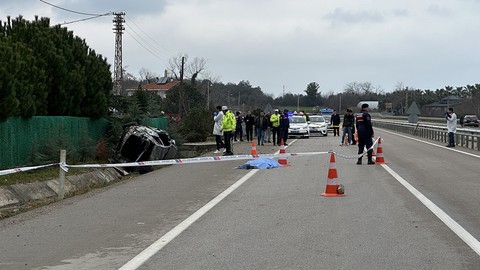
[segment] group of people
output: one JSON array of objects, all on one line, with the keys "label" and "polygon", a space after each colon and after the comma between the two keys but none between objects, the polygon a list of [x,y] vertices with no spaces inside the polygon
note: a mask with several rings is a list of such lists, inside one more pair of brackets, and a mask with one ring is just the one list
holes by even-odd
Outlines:
[{"label": "group of people", "polygon": [[233,155],[232,141],[244,141],[243,124],[245,124],[245,134],[246,140],[250,142],[254,140],[254,129],[257,137],[257,145],[263,145],[266,143],[273,143],[273,145],[280,145],[282,138],[285,145],[287,144],[289,123],[288,110],[284,110],[282,115],[279,109],[275,109],[273,114],[269,112],[266,114],[262,111],[258,116],[254,116],[249,110],[244,117],[238,110],[235,115],[225,106],[216,106],[217,111],[214,114],[214,125],[213,134],[215,135],[216,145],[216,151],[213,153],[220,153],[223,148],[223,155]]},{"label": "group of people", "polygon": [[[232,142],[238,140],[243,141],[243,130],[242,123],[245,122],[246,136],[247,141],[254,141],[253,130],[256,129],[257,141],[258,146],[269,142],[273,142],[273,145],[280,145],[282,138],[285,145],[287,144],[289,123],[288,110],[284,110],[282,115],[278,109],[275,109],[273,114],[261,112],[258,116],[253,116],[250,111],[243,117],[239,111],[235,115],[225,106],[216,106],[217,110],[214,114],[214,127],[213,131],[216,141],[216,149],[215,153],[219,153],[224,148],[223,155],[233,155]],[[374,134],[370,115],[368,112],[369,104],[363,104],[361,111],[354,116],[352,111],[347,109],[344,117],[342,126],[343,130],[341,145],[344,145],[345,138],[348,134],[348,144],[358,144],[358,151],[359,157],[357,161],[358,166],[362,164],[362,160],[364,148],[367,147],[367,164],[375,164],[372,158],[373,147],[373,138]],[[355,128],[358,135],[358,143],[354,138]],[[340,131],[336,131],[338,136]],[[272,135],[272,141],[269,140]]]},{"label": "group of people", "polygon": [[[372,157],[373,155],[373,141],[374,133],[370,114],[368,113],[369,105],[365,103],[366,104],[362,104],[361,111],[354,115],[352,110],[346,109],[343,120],[342,127],[342,136],[340,145],[353,145],[358,144],[358,154],[359,156],[356,164],[361,166],[365,146],[367,150],[367,164],[375,164]],[[331,118],[333,128],[334,132],[334,136],[339,136],[340,118],[338,114],[334,111]],[[358,143],[354,135],[357,131]],[[348,136],[347,142],[345,139],[346,135]]]}]

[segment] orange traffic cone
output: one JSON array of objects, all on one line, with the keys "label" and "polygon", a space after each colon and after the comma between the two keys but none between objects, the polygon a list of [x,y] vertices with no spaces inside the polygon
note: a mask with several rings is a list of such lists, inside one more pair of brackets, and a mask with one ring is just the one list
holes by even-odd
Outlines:
[{"label": "orange traffic cone", "polygon": [[345,196],[345,194],[343,194],[343,188],[341,194],[339,194],[338,190],[339,186],[337,178],[338,178],[338,176],[335,163],[335,156],[333,152],[331,152],[330,159],[330,160],[327,183],[325,193],[320,194],[323,196],[330,197]]},{"label": "orange traffic cone", "polygon": [[377,154],[375,162],[377,164],[388,164],[385,161],[383,153],[383,149],[381,143],[381,138],[378,139]]},{"label": "orange traffic cone", "polygon": [[[278,163],[284,166],[289,166],[287,159],[284,157],[282,157],[278,159]],[[279,154],[284,154],[286,153],[284,143],[284,141],[282,137],[280,146],[280,150]]]},{"label": "orange traffic cone", "polygon": [[348,145],[349,141],[349,136],[350,135],[346,134],[343,144],[346,145]]},{"label": "orange traffic cone", "polygon": [[251,155],[254,156],[258,156],[256,147],[255,140],[252,140],[252,146]]}]

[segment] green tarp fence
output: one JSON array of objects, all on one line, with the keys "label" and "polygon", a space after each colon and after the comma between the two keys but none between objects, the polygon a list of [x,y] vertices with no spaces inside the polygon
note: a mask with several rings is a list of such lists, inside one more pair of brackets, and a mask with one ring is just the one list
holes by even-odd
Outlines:
[{"label": "green tarp fence", "polygon": [[[28,119],[18,118],[10,118],[4,122],[0,122],[0,168],[9,168],[27,165],[42,165],[32,163],[34,153],[42,152],[38,149],[54,145],[67,145],[71,147],[71,150],[78,151],[87,144],[91,147],[95,147],[97,142],[101,139],[110,124],[106,119],[93,120],[89,118],[81,117],[51,116],[36,116]],[[167,126],[167,117],[161,118],[147,118],[142,120],[142,124],[166,130]]]}]

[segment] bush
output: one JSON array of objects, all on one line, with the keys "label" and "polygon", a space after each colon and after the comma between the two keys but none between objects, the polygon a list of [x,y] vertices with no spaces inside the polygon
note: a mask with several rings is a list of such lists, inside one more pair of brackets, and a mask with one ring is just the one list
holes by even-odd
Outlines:
[{"label": "bush", "polygon": [[212,132],[213,128],[213,118],[210,111],[204,108],[195,108],[190,111],[182,120],[182,122],[179,128],[179,133],[184,137],[187,142],[204,142]]}]

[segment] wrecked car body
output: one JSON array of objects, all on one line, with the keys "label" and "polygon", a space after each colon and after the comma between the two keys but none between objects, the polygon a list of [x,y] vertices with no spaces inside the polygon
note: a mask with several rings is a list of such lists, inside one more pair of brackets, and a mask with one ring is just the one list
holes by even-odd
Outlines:
[{"label": "wrecked car body", "polygon": [[[131,162],[174,159],[178,151],[175,140],[171,139],[169,135],[166,131],[152,127],[134,125],[126,127],[115,149],[115,160],[122,163]],[[150,167],[148,171],[153,170]]]}]

